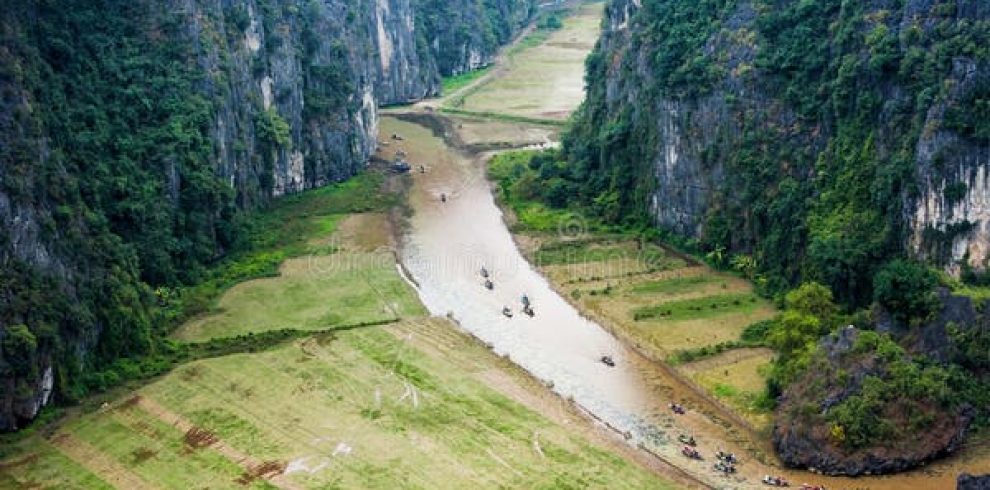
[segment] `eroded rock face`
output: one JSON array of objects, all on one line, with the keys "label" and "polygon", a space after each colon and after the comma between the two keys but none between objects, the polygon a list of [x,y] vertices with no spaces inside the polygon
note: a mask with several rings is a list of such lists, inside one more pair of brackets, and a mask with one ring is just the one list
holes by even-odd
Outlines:
[{"label": "eroded rock face", "polygon": [[990,490],[990,475],[984,475],[976,476],[963,473],[957,479],[957,490]]},{"label": "eroded rock face", "polygon": [[813,367],[785,391],[778,401],[773,432],[773,444],[782,461],[790,467],[808,468],[830,475],[864,475],[900,472],[951,453],[961,448],[975,411],[966,405],[949,410],[939,406],[933,401],[920,401],[909,409],[925,413],[929,418],[921,433],[902,427],[907,423],[901,410],[906,407],[889,404],[883,408],[886,422],[894,424],[896,434],[862,447],[847,447],[826,420],[830,411],[845,400],[860,393],[868,376],[886,377],[886,363],[872,355],[855,353],[855,346],[861,331],[850,326],[824,339],[821,344],[821,355],[813,361]]},{"label": "eroded rock face", "polygon": [[[718,67],[719,77],[711,89],[698,94],[664,92],[655,88],[659,74],[655,59],[661,55],[652,44],[637,41],[646,21],[641,0],[615,0],[608,3],[601,45],[595,53],[603,58],[604,80],[590,90],[589,106],[596,108],[594,125],[600,126],[618,119],[626,120],[635,132],[634,143],[643,142],[644,147],[628,157],[603,157],[617,165],[639,165],[628,160],[645,160],[649,165],[636,173],[651,176],[646,204],[658,227],[703,240],[711,231],[707,226],[713,211],[730,209],[741,200],[738,173],[749,169],[732,168],[733,156],[745,151],[773,153],[781,148],[797,148],[812,161],[836,138],[830,121],[800,118],[769,78],[762,76],[757,57],[763,42],[758,26],[764,1],[729,2],[730,8],[704,23],[718,25],[698,56]],[[917,185],[903,191],[904,247],[919,257],[931,260],[958,274],[961,262],[982,270],[990,257],[990,142],[961,134],[947,123],[946,108],[967,104],[967,97],[990,82],[990,64],[961,54],[953,57],[941,83],[952,88],[931,103],[915,105],[907,90],[888,79],[873,80],[886,103],[874,126],[877,151],[884,159],[899,151],[906,129],[896,113],[910,107],[923,130],[906,145],[914,151],[908,158],[915,164]],[[990,5],[980,2],[960,2],[948,21],[938,15],[940,1],[916,0],[896,8],[885,2],[870,2],[863,19],[883,19],[887,31],[904,33],[914,29],[929,33],[944,22],[979,23],[990,17]],[[747,252],[758,239],[759,224],[748,221],[751,209],[735,210],[744,226],[721,245]],[[800,183],[815,179],[815,169],[785,164],[773,170]],[[792,157],[786,154],[772,156],[770,166]],[[753,146],[754,138],[759,138],[771,147]],[[852,53],[848,55],[868,60],[870,53]]]},{"label": "eroded rock face", "polygon": [[[192,87],[165,83],[165,90],[176,90],[208,107],[209,123],[195,129],[195,138],[205,138],[213,149],[196,164],[209,166],[202,179],[215,178],[220,198],[190,205],[182,143],[172,151],[148,150],[154,155],[134,164],[156,176],[143,185],[160,191],[160,200],[173,209],[202,205],[202,215],[194,225],[204,240],[205,255],[223,256],[222,239],[232,207],[252,209],[284,195],[341,181],[364,169],[378,142],[378,106],[417,100],[440,92],[441,77],[490,63],[498,48],[530,20],[535,8],[534,0],[179,0],[78,4],[65,0],[50,2],[16,2],[0,10],[0,343],[8,327],[24,324],[37,335],[37,350],[30,355],[30,366],[10,366],[0,349],[0,430],[16,429],[93,365],[93,353],[105,340],[106,321],[89,314],[93,303],[107,300],[89,291],[93,279],[116,273],[114,280],[139,292],[125,308],[136,318],[147,317],[149,288],[142,282],[142,265],[121,257],[99,258],[72,248],[69,239],[95,242],[93,228],[107,226],[100,216],[75,216],[59,202],[60,186],[77,185],[77,173],[94,171],[61,165],[61,155],[75,150],[53,140],[37,114],[46,95],[38,92],[48,70],[56,75],[74,62],[100,66],[102,60],[82,46],[71,46],[73,60],[61,59],[57,46],[47,46],[36,26],[59,25],[79,10],[116,20],[105,34],[109,41],[123,29],[142,46],[174,46],[182,65],[191,72]],[[65,119],[85,131],[106,117],[103,107],[86,107],[86,114],[65,114]],[[43,316],[22,305],[26,294],[50,290]],[[128,134],[111,134],[102,151],[113,152]],[[159,101],[146,98],[133,111],[151,111]],[[185,240],[185,231],[167,228],[161,235]],[[278,127],[277,137],[261,133],[262,122]],[[80,92],[55,95],[84,99],[88,87],[72,87]],[[167,218],[149,226],[174,227],[177,220]],[[146,249],[162,244],[133,244]],[[179,125],[162,130],[186,131]]]}]

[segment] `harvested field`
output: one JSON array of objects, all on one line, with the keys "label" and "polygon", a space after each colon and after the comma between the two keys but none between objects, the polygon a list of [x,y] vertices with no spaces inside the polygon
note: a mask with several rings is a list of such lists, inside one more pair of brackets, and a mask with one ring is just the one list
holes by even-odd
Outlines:
[{"label": "harvested field", "polygon": [[341,252],[333,255],[315,256],[287,260],[281,265],[279,277],[253,280],[235,286],[222,296],[217,305],[216,312],[189,322],[177,331],[175,336],[181,340],[200,341],[255,332],[287,328],[316,331],[357,324],[393,321],[405,316],[421,314],[423,311],[409,286],[396,274],[394,256],[389,252],[367,253],[349,253]]},{"label": "harvested field", "polygon": [[500,114],[538,119],[565,120],[584,99],[584,59],[591,51],[598,37],[604,2],[582,4],[576,13],[563,19],[563,28],[550,32],[541,30],[534,32],[509,53],[509,71],[503,76],[497,77],[455,99],[455,108],[472,112]]},{"label": "harvested field", "polygon": [[[125,481],[163,488],[323,487],[360,488],[464,488],[468,487],[555,488],[563,487],[670,488],[653,475],[596,443],[591,429],[560,400],[541,391],[538,385],[443,320],[415,320],[389,327],[376,327],[339,333],[333,338],[307,338],[266,353],[235,355],[192,363],[115,404],[110,410],[91,413],[64,424],[55,449],[6,461],[0,482],[47,481],[49,486],[74,486],[73,482]],[[54,466],[73,468],[61,477],[43,469]],[[30,446],[51,447],[39,439]]]}]

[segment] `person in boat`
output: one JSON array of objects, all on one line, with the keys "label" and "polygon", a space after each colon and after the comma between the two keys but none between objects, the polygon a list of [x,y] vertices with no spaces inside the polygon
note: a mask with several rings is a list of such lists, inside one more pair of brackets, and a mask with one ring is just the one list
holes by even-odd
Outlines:
[{"label": "person in boat", "polygon": [[502,310],[502,314],[507,317],[512,318],[513,314],[511,310],[508,306],[504,306]]},{"label": "person in boat", "polygon": [[490,274],[486,267],[482,266],[480,270],[480,275],[484,278],[488,278]]},{"label": "person in boat", "polygon": [[701,459],[700,454],[697,450],[689,446],[682,446],[682,454],[688,457],[695,459]]},{"label": "person in boat", "polygon": [[773,486],[784,487],[789,486],[789,483],[784,479],[778,476],[765,475],[763,481],[765,484]]},{"label": "person in boat", "polygon": [[602,363],[610,367],[614,367],[615,363],[611,356],[607,355],[603,355],[600,359]]},{"label": "person in boat", "polygon": [[738,463],[737,459],[733,453],[725,452],[720,450],[716,453],[717,458],[728,463]]},{"label": "person in boat", "polygon": [[493,289],[494,285],[492,281],[486,279],[484,283],[485,288],[491,290]]}]

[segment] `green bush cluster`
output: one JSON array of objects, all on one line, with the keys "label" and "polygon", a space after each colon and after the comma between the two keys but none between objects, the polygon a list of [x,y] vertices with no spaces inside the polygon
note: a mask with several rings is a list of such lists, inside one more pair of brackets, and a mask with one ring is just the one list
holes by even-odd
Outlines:
[{"label": "green bush cluster", "polygon": [[868,356],[879,373],[866,375],[860,382],[859,390],[830,409],[825,418],[841,443],[850,448],[857,448],[879,444],[892,439],[899,439],[928,428],[935,418],[935,412],[950,410],[960,401],[965,391],[960,389],[967,383],[959,370],[928,363],[911,358],[901,347],[888,336],[869,331],[859,333],[851,356]]},{"label": "green bush cluster", "polygon": [[544,17],[538,22],[537,27],[541,29],[554,30],[560,29],[563,27],[563,23],[558,15],[551,14]]}]

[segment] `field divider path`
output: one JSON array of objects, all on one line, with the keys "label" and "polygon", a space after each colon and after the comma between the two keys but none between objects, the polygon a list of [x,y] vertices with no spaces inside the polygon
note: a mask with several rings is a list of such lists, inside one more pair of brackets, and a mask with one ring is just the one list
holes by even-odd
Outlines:
[{"label": "field divider path", "polygon": [[[138,396],[136,405],[146,412],[185,433],[198,427],[184,418],[145,396]],[[242,467],[247,475],[264,463],[226,444],[222,440],[218,439],[208,446],[232,462]],[[279,488],[287,490],[302,490],[302,488],[295,485],[286,478],[284,474],[279,474],[265,480]]]},{"label": "field divider path", "polygon": [[160,488],[137,475],[98,449],[66,432],[60,432],[50,439],[51,444],[67,457],[90,471],[105,482],[117,488],[126,490],[139,489],[147,489],[152,490]]}]

